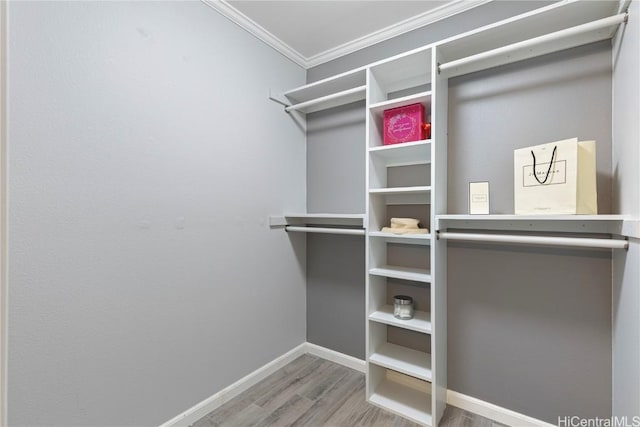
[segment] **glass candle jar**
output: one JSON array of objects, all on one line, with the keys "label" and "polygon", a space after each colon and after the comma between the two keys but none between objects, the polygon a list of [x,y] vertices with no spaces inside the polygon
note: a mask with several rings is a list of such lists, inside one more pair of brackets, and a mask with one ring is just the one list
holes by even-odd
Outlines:
[{"label": "glass candle jar", "polygon": [[413,304],[413,300],[411,297],[403,295],[395,295],[394,298],[394,317],[403,320],[408,320],[413,318],[414,308]]}]

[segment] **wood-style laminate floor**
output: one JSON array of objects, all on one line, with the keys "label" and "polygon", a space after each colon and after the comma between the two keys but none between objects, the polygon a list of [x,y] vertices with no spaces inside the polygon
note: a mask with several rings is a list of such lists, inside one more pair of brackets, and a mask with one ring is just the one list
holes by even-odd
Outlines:
[{"label": "wood-style laminate floor", "polygon": [[[268,427],[300,426],[317,427],[413,427],[419,425],[369,404],[365,400],[365,377],[362,373],[332,362],[308,354],[303,355],[193,424],[193,427]],[[439,427],[502,427],[503,425],[483,417],[452,407],[447,407]]]}]

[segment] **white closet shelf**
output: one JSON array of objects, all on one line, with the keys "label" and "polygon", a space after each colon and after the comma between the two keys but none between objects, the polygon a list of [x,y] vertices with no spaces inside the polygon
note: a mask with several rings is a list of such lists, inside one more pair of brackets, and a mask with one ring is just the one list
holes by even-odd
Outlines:
[{"label": "white closet shelf", "polygon": [[369,194],[393,195],[408,194],[429,194],[431,190],[431,186],[411,186],[409,187],[400,187],[378,188],[374,188],[369,190]]},{"label": "white closet shelf", "polygon": [[378,120],[382,119],[383,112],[388,109],[394,108],[417,103],[422,104],[425,108],[425,114],[428,114],[431,108],[431,91],[426,91],[415,94],[388,100],[376,103],[369,106],[369,110]]},{"label": "white closet shelf", "polygon": [[431,186],[412,186],[410,187],[401,187],[375,188],[369,189],[370,196],[380,197],[384,197],[384,203],[387,205],[417,205],[430,204],[430,198]]},{"label": "white closet shelf", "polygon": [[378,231],[373,231],[368,233],[369,237],[383,240],[390,243],[410,244],[421,245],[430,245],[431,243],[432,234],[406,234],[402,235]]},{"label": "white closet shelf", "polygon": [[304,113],[310,113],[335,107],[362,100],[364,100],[366,96],[366,86],[358,86],[358,87],[328,95],[285,107],[285,111],[289,112],[294,111],[298,111]]},{"label": "white closet shelf", "polygon": [[373,147],[369,149],[369,153],[374,161],[382,163],[384,166],[389,167],[431,163],[431,140],[417,141],[388,145]]},{"label": "white closet shelf", "polygon": [[350,228],[332,227],[300,226],[295,226],[289,225],[284,227],[287,232],[296,232],[311,233],[326,234],[349,235],[358,235],[365,236],[365,230],[363,229]]},{"label": "white closet shelf", "polygon": [[273,215],[269,217],[269,223],[271,227],[285,226],[290,225],[298,226],[309,225],[320,225],[353,226],[363,227],[365,214],[343,213],[286,213],[282,215]]},{"label": "white closet shelf", "polygon": [[384,378],[376,387],[370,398],[370,403],[412,420],[422,425],[432,425],[431,404],[431,397],[428,393],[420,391],[408,386]]},{"label": "white closet shelf", "polygon": [[366,85],[366,67],[362,67],[355,69],[290,90],[284,93],[283,96],[293,103],[300,103],[319,98],[361,86]]},{"label": "white closet shelf", "polygon": [[430,283],[432,279],[429,270],[425,269],[393,266],[383,266],[381,267],[371,268],[368,274],[390,278],[420,282],[426,283]]},{"label": "white closet shelf", "polygon": [[436,229],[443,231],[448,228],[481,230],[543,232],[592,233],[599,233],[625,235],[632,235],[626,228],[632,228],[634,221],[624,215],[513,215],[509,214],[501,215],[436,215]]},{"label": "white closet shelf", "polygon": [[414,318],[407,320],[400,320],[393,316],[393,306],[389,305],[384,305],[368,316],[369,320],[388,325],[426,334],[431,334],[432,328],[430,317],[430,313],[418,310],[414,311]]},{"label": "white closet shelf", "polygon": [[388,368],[413,377],[426,381],[432,381],[431,359],[431,355],[427,353],[390,343],[383,343],[369,358],[369,362],[385,368]]}]

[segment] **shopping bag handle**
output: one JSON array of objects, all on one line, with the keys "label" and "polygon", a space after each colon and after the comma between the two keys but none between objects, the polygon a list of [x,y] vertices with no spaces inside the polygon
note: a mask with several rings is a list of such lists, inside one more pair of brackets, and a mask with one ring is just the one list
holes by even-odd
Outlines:
[{"label": "shopping bag handle", "polygon": [[545,184],[549,177],[551,169],[552,168],[555,156],[556,156],[557,146],[555,146],[552,153],[552,157],[544,180],[542,182],[538,177],[536,171],[536,158],[534,153],[532,149],[531,152],[533,159],[533,173],[535,178],[538,182],[540,184]]}]

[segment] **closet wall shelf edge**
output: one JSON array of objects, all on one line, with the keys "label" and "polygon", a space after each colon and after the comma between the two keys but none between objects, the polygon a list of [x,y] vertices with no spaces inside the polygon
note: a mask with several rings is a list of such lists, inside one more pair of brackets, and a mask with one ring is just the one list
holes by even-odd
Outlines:
[{"label": "closet wall shelf edge", "polygon": [[494,214],[490,215],[436,215],[436,230],[445,231],[450,228],[457,229],[489,230],[504,231],[549,232],[584,233],[599,233],[628,236],[627,232],[633,232],[634,221],[626,215],[509,215]]},{"label": "closet wall shelf edge", "polygon": [[280,215],[270,215],[269,222],[270,227],[301,226],[313,225],[342,226],[354,226],[360,228],[364,228],[364,222],[365,214],[357,213],[287,213]]}]

